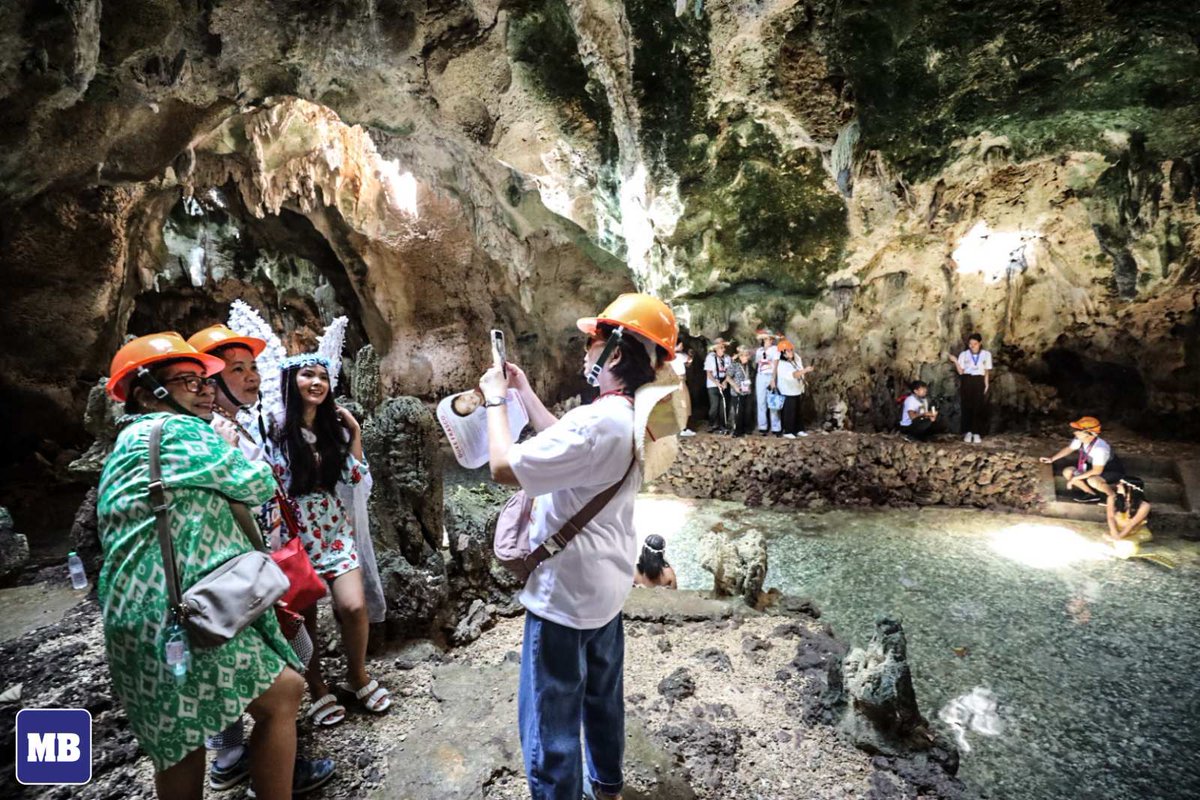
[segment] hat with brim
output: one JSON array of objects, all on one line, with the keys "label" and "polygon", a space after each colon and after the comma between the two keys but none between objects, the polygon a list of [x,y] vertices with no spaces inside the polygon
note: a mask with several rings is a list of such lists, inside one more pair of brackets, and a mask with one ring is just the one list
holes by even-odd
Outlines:
[{"label": "hat with brim", "polygon": [[1070,423],[1070,427],[1077,430],[1093,433],[1101,433],[1101,424],[1097,418],[1086,416]]},{"label": "hat with brim", "polygon": [[778,335],[770,329],[759,329],[756,333],[756,338],[761,340],[767,338],[778,338]]},{"label": "hat with brim", "polygon": [[634,394],[634,426],[637,455],[643,467],[645,481],[651,481],[665,473],[673,463],[678,453],[678,442],[677,435],[685,426],[687,415],[684,394],[680,390],[681,385],[673,371],[664,367],[657,373],[655,381],[640,388]]},{"label": "hat with brim", "polygon": [[226,365],[222,359],[198,351],[175,332],[162,332],[136,338],[125,344],[113,358],[106,386],[109,395],[119,403],[127,400],[129,387],[139,368],[148,368],[174,361],[195,361],[202,369],[204,378],[222,372]]},{"label": "hat with brim", "polygon": [[228,347],[239,346],[248,349],[255,358],[263,352],[267,343],[262,339],[255,337],[241,335],[224,325],[216,324],[196,333],[187,340],[189,344],[201,353],[211,353]]}]

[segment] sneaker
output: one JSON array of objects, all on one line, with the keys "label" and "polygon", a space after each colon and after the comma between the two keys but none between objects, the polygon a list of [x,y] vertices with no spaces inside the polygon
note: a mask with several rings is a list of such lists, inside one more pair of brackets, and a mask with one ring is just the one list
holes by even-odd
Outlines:
[{"label": "sneaker", "polygon": [[[316,790],[331,779],[335,771],[335,765],[332,759],[325,758],[311,759],[297,758],[295,762],[292,796],[300,796]],[[256,794],[252,786],[247,789],[247,798],[257,798]]]},{"label": "sneaker", "polygon": [[764,437],[769,435],[768,431],[764,429],[759,429],[759,434]]},{"label": "sneaker", "polygon": [[250,756],[248,746],[243,752],[240,758],[233,764],[225,768],[221,768],[214,761],[209,772],[209,786],[215,791],[223,791],[233,788],[248,778],[250,765]]},{"label": "sneaker", "polygon": [[783,435],[783,438],[788,439],[796,439],[796,435],[791,433],[787,433]]},{"label": "sneaker", "polygon": [[685,428],[684,430],[680,431],[679,436],[682,437],[691,437],[696,435],[694,431]]},{"label": "sneaker", "polygon": [[810,434],[809,433],[805,431],[801,431],[797,433],[798,438],[799,437],[806,437]]},{"label": "sneaker", "polygon": [[1098,494],[1090,494],[1079,492],[1073,495],[1071,499],[1076,503],[1087,504],[1099,503],[1103,501],[1104,497]]},{"label": "sneaker", "polygon": [[977,434],[973,434],[973,443],[977,444],[981,444],[982,440],[981,436]]},{"label": "sneaker", "polygon": [[970,432],[963,435],[963,443],[973,443],[973,436]]}]

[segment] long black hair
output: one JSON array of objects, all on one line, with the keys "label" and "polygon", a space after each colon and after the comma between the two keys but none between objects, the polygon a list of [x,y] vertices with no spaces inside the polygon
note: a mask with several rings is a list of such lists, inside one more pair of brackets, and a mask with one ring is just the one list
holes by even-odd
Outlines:
[{"label": "long black hair", "polygon": [[[1115,497],[1115,509],[1119,512],[1127,512],[1130,517],[1135,515],[1143,502],[1145,485],[1144,480],[1135,476],[1125,476],[1118,482],[1118,491]],[[1124,483],[1130,487],[1128,491],[1130,500],[1128,509],[1126,509],[1125,491],[1121,490],[1120,484]]]},{"label": "long black hair", "polygon": [[344,428],[338,420],[333,395],[332,384],[324,400],[317,406],[312,431],[316,436],[316,444],[310,445],[302,434],[304,405],[297,383],[298,372],[308,367],[296,367],[284,371],[282,378],[285,407],[285,418],[279,436],[279,442],[291,473],[290,484],[287,488],[290,495],[298,496],[318,491],[334,492],[350,449]]},{"label": "long black hair", "polygon": [[637,564],[637,570],[651,580],[657,580],[662,574],[664,569],[670,566],[665,557],[665,540],[662,536],[653,534],[646,537]]}]

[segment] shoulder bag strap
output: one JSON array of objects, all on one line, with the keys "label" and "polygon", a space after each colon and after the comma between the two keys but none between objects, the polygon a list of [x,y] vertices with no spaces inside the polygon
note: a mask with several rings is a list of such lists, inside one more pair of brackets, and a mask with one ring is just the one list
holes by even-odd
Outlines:
[{"label": "shoulder bag strap", "polygon": [[590,501],[566,522],[560,530],[532,551],[524,560],[527,567],[531,573],[536,567],[556,554],[568,545],[572,539],[582,531],[583,527],[595,517],[616,495],[636,465],[637,459],[635,454],[626,472],[620,480],[608,487]]},{"label": "shoulder bag strap", "polygon": [[161,443],[163,428],[168,417],[161,417],[152,424],[149,439],[149,478],[148,491],[151,507],[155,516],[157,536],[161,551],[170,611],[179,615],[182,610],[181,589],[176,567],[169,517],[169,505],[162,480],[161,463]]}]

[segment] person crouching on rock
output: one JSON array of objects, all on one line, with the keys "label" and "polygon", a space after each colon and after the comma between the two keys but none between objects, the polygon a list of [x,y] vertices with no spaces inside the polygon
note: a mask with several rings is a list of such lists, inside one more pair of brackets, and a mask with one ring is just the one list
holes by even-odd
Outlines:
[{"label": "person crouching on rock", "polygon": [[1124,476],[1117,481],[1115,492],[1107,498],[1107,510],[1108,538],[1111,542],[1116,555],[1121,558],[1129,558],[1139,553],[1140,545],[1152,540],[1152,535],[1146,524],[1152,505],[1144,500],[1145,484],[1141,478],[1132,476]]},{"label": "person crouching on rock", "polygon": [[107,390],[112,399],[126,403],[127,418],[101,474],[97,507],[99,535],[105,556],[98,583],[110,677],[140,745],[153,763],[159,799],[202,798],[205,770],[204,739],[228,728],[248,712],[255,720],[250,771],[258,797],[285,800],[293,790],[293,765],[296,749],[296,718],[304,688],[299,661],[282,634],[274,613],[264,613],[221,646],[190,648],[190,661],[168,644],[168,592],[150,497],[150,434],[161,423],[160,463],[169,512],[170,530],[182,592],[232,559],[255,549],[233,516],[229,500],[258,506],[273,497],[275,482],[268,464],[250,462],[209,427],[215,392],[213,377],[225,367],[220,359],[197,351],[173,331],[136,338],[119,349],[112,362]]},{"label": "person crouching on rock", "polygon": [[918,380],[911,383],[909,394],[903,398],[900,426],[900,432],[910,439],[922,441],[942,432],[943,427],[939,420],[936,408],[931,408],[928,398],[928,384]]},{"label": "person crouching on rock", "polygon": [[665,559],[665,540],[662,536],[653,534],[646,537],[636,567],[634,585],[638,587],[660,587],[670,589],[678,589],[675,571]]},{"label": "person crouching on rock", "polygon": [[1075,493],[1073,498],[1076,502],[1095,503],[1104,501],[1113,495],[1112,485],[1124,475],[1124,469],[1119,459],[1109,444],[1099,436],[1101,429],[1100,421],[1093,417],[1087,416],[1070,423],[1075,435],[1070,444],[1052,456],[1039,458],[1040,463],[1051,464],[1072,454],[1077,453],[1076,465],[1065,467],[1061,473],[1067,482],[1066,489]]},{"label": "person crouching on rock", "polygon": [[[489,458],[493,480],[521,488],[535,499],[529,531],[529,546],[539,549],[588,503],[615,486],[615,493],[582,527],[582,532],[534,569],[519,597],[526,610],[518,699],[519,729],[528,784],[532,800],[578,800],[584,794],[580,731],[586,743],[587,793],[598,798],[619,798],[623,786],[624,710],[623,685],[624,639],[621,608],[634,583],[637,536],[633,524],[633,502],[643,479],[635,448],[641,431],[635,430],[634,393],[655,380],[657,367],[674,356],[677,328],[673,312],[659,300],[643,294],[623,294],[596,317],[578,320],[578,327],[588,336],[582,368],[590,383],[600,389],[599,398],[556,419],[533,393],[524,372],[514,364],[490,369],[479,381],[488,408]],[[505,404],[509,388],[519,391],[538,435],[514,445]]]}]

